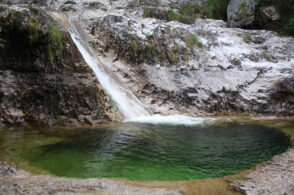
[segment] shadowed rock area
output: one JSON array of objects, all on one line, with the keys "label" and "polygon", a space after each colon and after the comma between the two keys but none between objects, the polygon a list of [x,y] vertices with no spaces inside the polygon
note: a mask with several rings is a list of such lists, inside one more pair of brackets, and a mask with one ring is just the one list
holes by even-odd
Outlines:
[{"label": "shadowed rock area", "polygon": [[113,120],[120,120],[120,115],[114,104],[104,92],[97,81],[92,71],[84,61],[72,41],[69,35],[46,14],[41,10],[33,8],[14,8],[2,7],[0,18],[0,39],[1,43],[0,52],[0,123],[9,124],[34,124],[57,125],[92,125]]}]

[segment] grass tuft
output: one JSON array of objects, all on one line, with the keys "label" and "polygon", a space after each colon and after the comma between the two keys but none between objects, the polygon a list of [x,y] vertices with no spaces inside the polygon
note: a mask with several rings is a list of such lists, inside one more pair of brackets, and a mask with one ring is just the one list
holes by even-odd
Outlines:
[{"label": "grass tuft", "polygon": [[197,47],[201,47],[203,46],[202,43],[201,43],[196,35],[191,35],[186,38],[186,43],[187,47],[190,47],[188,48],[193,49]]},{"label": "grass tuft", "polygon": [[52,25],[49,25],[48,40],[49,41],[48,46],[49,57],[51,61],[56,57],[60,56],[62,53],[63,49],[62,38],[62,34],[58,29],[58,28]]}]

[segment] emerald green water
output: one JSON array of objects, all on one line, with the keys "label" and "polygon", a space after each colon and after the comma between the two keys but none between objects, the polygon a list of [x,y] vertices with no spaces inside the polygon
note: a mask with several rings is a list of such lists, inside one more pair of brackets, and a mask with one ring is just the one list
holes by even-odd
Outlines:
[{"label": "emerald green water", "polygon": [[18,165],[43,170],[58,176],[85,178],[125,178],[142,181],[151,180],[187,180],[220,177],[236,173],[249,168],[258,163],[268,160],[274,155],[284,152],[289,146],[289,138],[278,130],[260,125],[240,124],[236,123],[219,126],[212,125],[200,126],[167,126],[139,124],[121,124],[95,129],[54,130],[46,129],[4,128],[0,130],[0,157]]}]

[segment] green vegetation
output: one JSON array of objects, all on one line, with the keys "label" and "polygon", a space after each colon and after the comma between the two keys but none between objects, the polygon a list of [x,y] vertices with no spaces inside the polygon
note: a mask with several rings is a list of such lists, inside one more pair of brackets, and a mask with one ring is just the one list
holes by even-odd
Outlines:
[{"label": "green vegetation", "polygon": [[184,61],[188,61],[189,60],[189,56],[188,55],[184,55],[183,58]]},{"label": "green vegetation", "polygon": [[268,54],[267,53],[263,53],[262,56],[264,59],[270,62],[272,61],[272,57]]},{"label": "green vegetation", "polygon": [[0,144],[4,142],[4,138],[2,137],[0,137]]},{"label": "green vegetation", "polygon": [[192,16],[196,14],[201,13],[201,12],[203,9],[203,7],[199,5],[184,4],[179,11],[180,14],[186,16]]},{"label": "green vegetation", "polygon": [[172,9],[168,10],[167,15],[168,20],[171,21],[178,21],[186,24],[190,24],[194,22],[197,17],[198,14],[204,14],[205,9],[202,6],[198,5],[185,4],[178,10],[180,11],[176,12],[173,10]]},{"label": "green vegetation", "polygon": [[62,53],[63,48],[62,39],[62,34],[58,29],[58,28],[52,25],[49,25],[48,40],[48,47],[49,57],[51,61],[56,57],[60,56]]},{"label": "green vegetation", "polygon": [[101,7],[101,3],[99,2],[89,2],[88,5],[90,8],[95,9]]},{"label": "green vegetation", "polygon": [[168,10],[167,15],[168,20],[171,21],[178,21],[182,23],[188,24],[192,23],[191,20],[192,22],[192,18],[184,16],[172,10]]},{"label": "green vegetation", "polygon": [[36,44],[40,39],[42,34],[42,30],[41,25],[37,20],[34,19],[29,22],[29,32],[30,30],[29,36],[29,40],[31,44]]},{"label": "green vegetation", "polygon": [[131,50],[137,55],[141,54],[142,53],[147,56],[149,56],[155,54],[155,44],[151,43],[148,43],[140,44],[136,41],[134,39],[131,43]]},{"label": "green vegetation", "polygon": [[248,44],[252,42],[253,42],[253,38],[252,38],[251,34],[243,33],[238,33],[238,36],[243,37],[244,42],[248,43]]},{"label": "green vegetation", "polygon": [[166,46],[164,41],[155,39],[151,37],[144,43],[139,42],[136,38],[131,38],[131,39],[128,51],[131,51],[131,53],[128,60],[129,60],[135,63],[143,63],[141,62],[150,63],[161,62],[165,63],[167,62],[171,65],[178,65],[181,60],[188,61],[190,55],[192,56],[195,54],[193,49],[203,46],[196,35],[188,35],[183,38],[183,40],[186,44],[187,48],[183,48],[176,44],[170,47]]},{"label": "green vegetation", "polygon": [[[274,27],[273,30],[277,30],[280,33],[286,35],[290,35],[294,36],[294,0],[255,0],[257,7],[257,12],[255,16],[256,20],[256,24],[255,25],[260,28],[264,28],[268,26],[270,27],[268,28]],[[265,6],[274,6],[278,11],[281,16],[280,20],[278,21],[268,21],[264,16],[259,10],[263,7],[267,7]]]},{"label": "green vegetation", "polygon": [[290,16],[286,19],[285,20],[283,24],[282,30],[282,34],[283,33],[287,35],[291,35],[294,36],[294,15]]},{"label": "green vegetation", "polygon": [[144,8],[144,11],[143,16],[146,17],[151,17],[151,12],[152,12],[151,8]]},{"label": "green vegetation", "polygon": [[40,13],[41,12],[37,9],[32,7],[29,7],[30,12],[34,14],[35,15],[39,15]]},{"label": "green vegetation", "polygon": [[193,49],[197,47],[202,47],[202,43],[199,41],[197,36],[195,35],[190,35],[186,37],[186,45],[191,49]]},{"label": "green vegetation", "polygon": [[157,5],[161,4],[161,0],[151,0],[153,1],[147,0],[139,0],[140,5],[145,4],[149,4],[147,5],[151,4],[153,5]]},{"label": "green vegetation", "polygon": [[243,3],[240,3],[239,7],[239,11],[238,14],[239,12],[239,17],[245,19],[249,17],[247,10],[247,3],[246,2],[241,2]]},{"label": "green vegetation", "polygon": [[[23,66],[17,67],[21,69],[26,69],[26,64],[31,63],[34,59],[39,58],[48,61],[48,58],[51,62],[59,56],[61,56],[63,48],[62,39],[63,37],[61,32],[46,18],[41,15],[36,15],[32,17],[30,12],[24,12],[12,11],[6,16],[0,17],[0,53],[3,64],[1,66],[5,68],[12,68],[12,64],[23,64]],[[35,13],[39,13],[38,11],[34,11]]]},{"label": "green vegetation", "polygon": [[207,13],[209,18],[220,19],[226,20],[227,18],[227,7],[229,3],[230,0],[208,0],[208,2]]}]

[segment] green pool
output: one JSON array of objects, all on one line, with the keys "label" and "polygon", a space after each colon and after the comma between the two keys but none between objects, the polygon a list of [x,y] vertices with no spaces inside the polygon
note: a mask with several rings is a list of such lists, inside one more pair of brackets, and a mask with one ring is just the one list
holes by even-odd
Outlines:
[{"label": "green pool", "polygon": [[233,123],[217,125],[179,126],[124,123],[106,126],[93,129],[74,129],[70,130],[37,128],[11,127],[0,127],[0,157],[23,168],[47,172],[57,176],[83,178],[125,178],[138,181],[157,180],[191,180],[205,178],[213,178],[233,174],[252,167],[258,163],[268,160],[277,154],[284,152],[291,145],[288,137],[276,129],[264,126],[242,123]]}]

